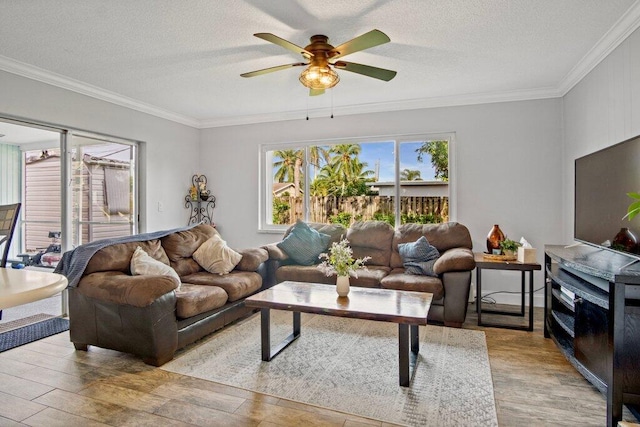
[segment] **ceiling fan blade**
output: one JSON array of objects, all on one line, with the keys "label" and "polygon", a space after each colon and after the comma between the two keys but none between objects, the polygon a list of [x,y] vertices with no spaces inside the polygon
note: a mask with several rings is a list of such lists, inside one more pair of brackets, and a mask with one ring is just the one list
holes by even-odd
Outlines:
[{"label": "ceiling fan blade", "polygon": [[269,33],[255,33],[254,36],[275,44],[280,46],[286,49],[302,55],[307,58],[314,56],[313,53],[308,51],[303,48],[288,41],[273,34]]},{"label": "ceiling fan blade", "polygon": [[350,62],[343,61],[339,61],[333,64],[335,68],[360,74],[382,80],[389,81],[395,77],[397,73],[396,71]]},{"label": "ceiling fan blade", "polygon": [[375,29],[358,37],[357,37],[338,46],[332,50],[338,53],[331,58],[334,59],[350,54],[386,43],[390,41],[390,38],[380,30]]},{"label": "ceiling fan blade", "polygon": [[261,75],[290,68],[298,66],[306,66],[306,63],[294,63],[290,64],[287,64],[268,68],[254,71],[241,74],[241,77],[252,77]]},{"label": "ceiling fan blade", "polygon": [[323,89],[310,89],[309,94],[309,96],[316,96],[321,95],[325,93],[325,90]]}]

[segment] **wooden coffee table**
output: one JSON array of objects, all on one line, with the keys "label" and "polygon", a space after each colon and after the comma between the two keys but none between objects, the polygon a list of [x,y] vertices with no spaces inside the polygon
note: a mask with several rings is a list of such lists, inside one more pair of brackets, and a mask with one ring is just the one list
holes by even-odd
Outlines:
[{"label": "wooden coffee table", "polygon": [[[286,281],[244,299],[246,306],[261,308],[261,344],[263,361],[269,361],[299,337],[301,327],[300,312],[398,323],[399,359],[399,382],[401,386],[409,386],[419,350],[418,325],[427,325],[427,317],[433,294],[418,292],[352,287],[348,297],[338,297],[334,286],[321,284]],[[272,349],[270,339],[270,309],[293,311],[293,333]]]}]

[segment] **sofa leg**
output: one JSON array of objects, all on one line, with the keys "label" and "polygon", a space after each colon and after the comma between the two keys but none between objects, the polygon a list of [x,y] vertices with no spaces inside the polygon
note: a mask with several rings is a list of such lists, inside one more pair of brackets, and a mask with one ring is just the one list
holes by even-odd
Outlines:
[{"label": "sofa leg", "polygon": [[450,322],[444,321],[444,325],[448,327],[459,328],[463,327],[462,326],[462,322]]},{"label": "sofa leg", "polygon": [[86,351],[88,350],[88,346],[87,344],[79,343],[73,342],[75,343],[73,343],[76,350],[82,351]]},{"label": "sofa leg", "polygon": [[146,364],[154,366],[159,367],[173,359],[173,355],[168,355],[170,356],[158,357],[147,357],[143,358],[143,362]]}]

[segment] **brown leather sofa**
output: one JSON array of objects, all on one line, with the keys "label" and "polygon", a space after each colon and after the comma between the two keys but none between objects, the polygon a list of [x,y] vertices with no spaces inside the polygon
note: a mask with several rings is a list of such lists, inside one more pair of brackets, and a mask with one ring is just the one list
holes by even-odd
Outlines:
[{"label": "brown leather sofa", "polygon": [[[69,287],[70,338],[77,350],[85,350],[90,345],[136,354],[149,364],[159,366],[171,360],[176,350],[185,346],[253,311],[244,306],[244,298],[268,286],[266,271],[267,252],[261,248],[241,250],[242,259],[231,273],[224,275],[212,274],[202,269],[191,256],[205,241],[218,232],[212,226],[202,224],[187,230],[172,233],[161,238],[144,241],[114,244],[101,249],[91,257],[76,287]],[[132,255],[138,245],[155,259],[172,266],[183,281],[179,291],[177,281],[167,276],[132,276],[129,267]]]},{"label": "brown leather sofa", "polygon": [[[348,239],[352,248],[354,257],[372,256],[371,260],[366,263],[367,269],[358,271],[358,278],[351,277],[350,282],[352,286],[370,287],[427,292],[432,293],[434,298],[427,319],[453,327],[461,327],[465,320],[467,311],[471,280],[471,273],[475,266],[470,233],[464,225],[454,222],[439,224],[405,224],[395,229],[383,221],[355,222],[348,230],[340,224],[307,223],[309,226],[324,234],[331,236],[331,242],[339,241],[343,236]],[[315,265],[307,266],[295,264],[285,252],[274,243],[264,247],[269,253],[269,273],[273,281],[278,283],[286,280],[318,283],[335,284],[335,276],[327,277]],[[438,277],[406,274],[398,250],[398,244],[415,241],[424,235],[430,243],[437,248],[441,255],[433,267]],[[292,226],[285,233],[283,238],[290,234]]]}]

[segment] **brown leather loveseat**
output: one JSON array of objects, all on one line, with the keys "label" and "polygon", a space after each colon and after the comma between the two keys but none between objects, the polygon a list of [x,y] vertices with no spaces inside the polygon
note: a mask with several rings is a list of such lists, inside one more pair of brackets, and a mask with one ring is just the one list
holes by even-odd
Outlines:
[{"label": "brown leather loveseat", "polygon": [[[466,317],[471,281],[471,273],[475,266],[470,233],[464,225],[454,222],[439,224],[404,224],[395,229],[385,222],[379,221],[358,221],[351,225],[348,229],[339,224],[307,223],[309,227],[330,236],[330,243],[339,241],[343,236],[348,240],[355,258],[372,257],[366,264],[367,269],[358,271],[358,278],[350,277],[351,286],[374,287],[401,290],[429,292],[433,294],[433,300],[427,319],[453,327],[461,327]],[[315,265],[300,265],[293,261],[284,250],[276,243],[265,246],[269,253],[269,271],[273,281],[278,283],[286,280],[318,283],[335,284],[336,276],[326,277]],[[399,244],[415,242],[424,235],[429,243],[438,249],[440,256],[433,266],[435,276],[407,274],[398,249]],[[285,232],[283,239],[291,233],[295,225]]]},{"label": "brown leather loveseat", "polygon": [[[218,233],[212,226],[203,224],[186,230],[174,232],[161,238],[108,245],[91,256],[76,286],[69,286],[70,337],[77,350],[85,350],[90,345],[136,354],[149,364],[159,366],[172,359],[175,351],[251,312],[244,304],[244,298],[265,288],[267,251],[258,248],[238,251],[242,256],[238,265],[228,274],[220,275],[206,272],[191,256],[205,242]],[[182,282],[179,289],[177,281],[166,275],[131,275],[130,261],[137,247],[141,247],[149,256],[173,268]]]}]

